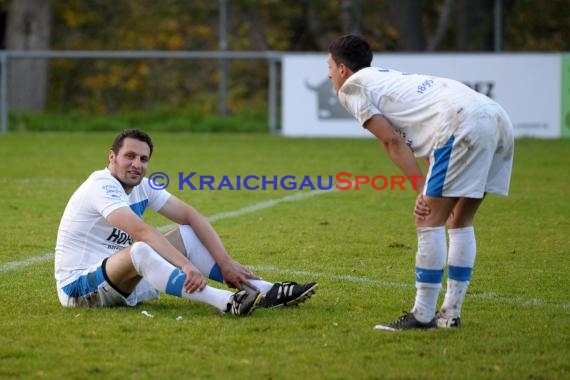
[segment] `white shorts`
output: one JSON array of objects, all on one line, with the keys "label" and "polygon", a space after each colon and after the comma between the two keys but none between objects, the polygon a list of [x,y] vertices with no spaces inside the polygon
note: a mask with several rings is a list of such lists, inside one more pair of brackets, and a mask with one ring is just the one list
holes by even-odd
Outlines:
[{"label": "white shorts", "polygon": [[66,285],[57,289],[60,302],[64,307],[100,307],[123,306],[133,306],[139,303],[159,298],[160,292],[155,289],[145,280],[141,279],[133,292],[126,297],[116,290],[107,280],[104,270],[104,260],[103,262],[77,274],[76,278]]},{"label": "white shorts", "polygon": [[498,104],[487,104],[479,107],[467,114],[456,131],[443,146],[436,147],[430,155],[430,165],[423,194],[435,197],[452,197],[483,198],[486,192],[507,196],[508,194],[514,154],[514,140],[512,124],[507,114]]}]

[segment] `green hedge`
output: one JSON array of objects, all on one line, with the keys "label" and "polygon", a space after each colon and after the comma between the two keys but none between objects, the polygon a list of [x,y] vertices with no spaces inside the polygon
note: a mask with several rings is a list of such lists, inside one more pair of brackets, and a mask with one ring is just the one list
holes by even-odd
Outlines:
[{"label": "green hedge", "polygon": [[13,132],[38,131],[115,131],[127,128],[140,128],[148,131],[177,132],[196,132],[205,133],[209,132],[240,133],[267,133],[269,128],[267,110],[248,109],[232,113],[224,117],[195,108],[174,109],[169,107],[159,109],[104,115],[94,115],[74,113],[63,114],[59,113],[11,113],[9,119],[9,131]]}]

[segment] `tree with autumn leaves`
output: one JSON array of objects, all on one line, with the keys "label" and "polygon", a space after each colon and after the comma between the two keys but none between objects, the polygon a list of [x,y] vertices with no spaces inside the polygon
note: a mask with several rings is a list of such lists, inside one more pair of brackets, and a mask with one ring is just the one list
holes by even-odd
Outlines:
[{"label": "tree with autumn leaves", "polygon": [[[358,33],[367,37],[376,51],[426,51],[439,52],[494,51],[495,6],[500,2],[502,12],[501,49],[507,52],[532,51],[570,51],[570,0],[537,1],[523,0],[237,0],[216,1],[212,0],[0,0],[0,7],[6,14],[5,47],[16,50],[44,49],[59,50],[122,50],[219,51],[219,14],[222,3],[227,5],[227,38],[229,51],[258,51],[325,52],[330,41],[342,33]],[[48,62],[44,60],[14,60],[10,67],[10,104],[22,110],[82,111],[102,114],[124,110],[152,108],[158,106],[183,107],[199,102],[206,111],[217,112],[219,75],[217,61],[154,60],[144,59],[127,61],[54,59]],[[242,107],[244,99],[262,104],[267,98],[267,63],[263,61],[236,61],[229,63],[230,110]]]}]

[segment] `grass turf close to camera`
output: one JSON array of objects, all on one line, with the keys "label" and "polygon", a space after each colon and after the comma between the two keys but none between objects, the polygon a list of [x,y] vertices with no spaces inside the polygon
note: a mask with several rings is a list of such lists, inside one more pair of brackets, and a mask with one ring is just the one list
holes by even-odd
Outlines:
[{"label": "grass turf close to camera", "polygon": [[[518,140],[510,197],[487,197],[475,222],[478,255],[472,282],[462,312],[462,329],[389,333],[372,330],[375,324],[394,320],[413,304],[415,237],[411,212],[415,196],[412,190],[377,191],[366,185],[359,190],[338,191],[234,190],[178,190],[176,180],[178,173],[215,176],[283,175],[326,177],[343,171],[363,175],[400,175],[373,139],[289,139],[264,135],[153,134],[155,151],[147,174],[160,170],[171,177],[170,191],[209,216],[231,254],[267,280],[319,281],[318,293],[299,307],[257,311],[248,318],[221,317],[208,305],[190,303],[168,296],[134,308],[93,309],[63,309],[56,298],[52,256],[59,220],[71,192],[94,170],[103,168],[114,133],[15,133],[0,137],[0,202],[2,239],[0,245],[0,377],[5,378],[267,378],[419,378],[426,379],[481,378],[567,378],[570,374],[568,341],[570,337],[570,300],[568,296],[570,209],[565,195],[570,181],[568,172],[570,141]],[[146,220],[160,228],[170,223],[149,210]],[[155,318],[145,317],[141,311],[146,310]]]}]

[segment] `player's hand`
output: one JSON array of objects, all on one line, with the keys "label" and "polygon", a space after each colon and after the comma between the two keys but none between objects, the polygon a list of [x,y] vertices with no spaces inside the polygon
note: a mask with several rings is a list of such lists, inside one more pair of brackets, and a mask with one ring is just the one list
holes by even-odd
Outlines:
[{"label": "player's hand", "polygon": [[234,260],[231,259],[226,262],[220,265],[220,268],[225,282],[229,287],[241,289],[243,284],[253,289],[258,289],[250,283],[249,280],[254,279],[259,279],[259,277],[253,274],[250,270]]},{"label": "player's hand", "polygon": [[185,276],[186,274],[186,279],[183,285],[185,292],[190,293],[203,290],[206,285],[206,281],[204,277],[200,271],[192,264],[189,262],[180,269],[184,272]]},{"label": "player's hand", "polygon": [[427,203],[426,202],[424,197],[423,194],[419,194],[416,200],[416,201],[413,214],[415,217],[417,222],[419,220],[424,220],[426,216],[430,214],[431,210]]}]

